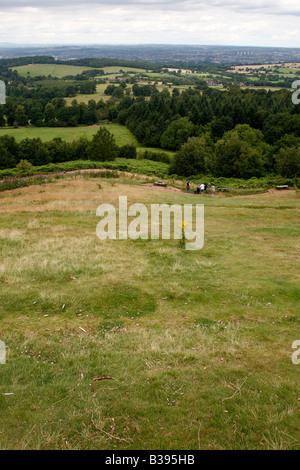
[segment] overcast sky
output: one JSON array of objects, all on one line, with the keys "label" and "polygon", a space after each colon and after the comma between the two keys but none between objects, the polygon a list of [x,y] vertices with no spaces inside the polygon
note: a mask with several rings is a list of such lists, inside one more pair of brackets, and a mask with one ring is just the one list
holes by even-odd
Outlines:
[{"label": "overcast sky", "polygon": [[0,43],[49,44],[168,44],[267,46],[300,47],[300,0],[179,0],[51,0],[0,0]]}]

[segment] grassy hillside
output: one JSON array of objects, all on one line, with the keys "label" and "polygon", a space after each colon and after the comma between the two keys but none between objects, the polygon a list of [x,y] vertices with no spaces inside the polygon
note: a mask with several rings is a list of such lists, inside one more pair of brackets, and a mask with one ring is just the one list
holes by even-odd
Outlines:
[{"label": "grassy hillside", "polygon": [[52,77],[63,78],[64,76],[81,74],[84,70],[88,70],[89,67],[67,65],[53,64],[31,64],[27,65],[15,67],[12,67],[12,70],[16,70],[20,76],[25,76],[30,75],[31,77],[42,76],[47,76],[51,75]]},{"label": "grassy hillside", "polygon": [[[0,128],[0,136],[8,134],[15,137],[18,142],[26,138],[34,138],[39,137],[43,142],[48,141],[58,137],[62,138],[63,140],[70,141],[83,137],[91,139],[93,136],[99,129],[101,125],[94,125],[92,126],[64,127],[59,128],[55,127],[30,127],[8,128]],[[139,145],[131,132],[124,126],[118,124],[106,123],[104,126],[114,135],[118,145],[132,144]]]},{"label": "grassy hillside", "polygon": [[112,97],[110,96],[105,94],[104,92],[107,87],[107,83],[103,84],[97,84],[96,87],[96,93],[92,94],[77,94],[76,97],[71,97],[65,98],[66,103],[70,105],[74,99],[76,99],[79,103],[81,102],[87,104],[90,100],[94,100],[97,102],[101,100],[106,101],[107,101]]},{"label": "grassy hillside", "polygon": [[0,137],[4,135],[9,135],[15,137],[16,141],[19,142],[26,138],[32,139],[33,138],[40,138],[44,143],[55,138],[60,138],[68,142],[84,137],[90,139],[95,135],[101,126],[106,127],[114,137],[117,145],[121,147],[128,144],[136,146],[139,154],[147,150],[164,153],[170,156],[174,155],[173,151],[144,147],[138,142],[133,134],[124,126],[119,124],[109,123],[108,122],[100,125],[71,127],[33,127],[5,128],[0,128]]},{"label": "grassy hillside", "polygon": [[[1,339],[7,346],[7,362],[0,366],[0,426],[1,449],[299,449],[299,367],[292,363],[292,342],[299,339],[299,253],[295,249],[300,240],[299,195],[293,192],[245,197],[222,197],[198,196],[153,189],[145,178],[89,178],[75,175],[41,186],[31,186],[0,194],[0,305]],[[118,206],[118,195],[128,196],[129,205],[137,201],[149,205],[156,203],[179,204],[200,202],[205,204],[205,246],[200,252],[187,252],[174,240],[100,241],[96,236],[97,206],[105,202]]]},{"label": "grassy hillside", "polygon": [[[53,77],[62,78],[68,75],[74,75],[81,74],[83,71],[91,69],[91,67],[83,66],[68,65],[58,64],[31,64],[23,66],[13,67],[12,66],[12,70],[16,70],[20,76],[25,76],[30,75],[31,77],[42,76],[46,76],[50,75]],[[130,67],[110,66],[111,67],[103,67],[102,70],[107,74],[118,74],[121,70],[124,72],[141,72],[144,70]]]}]

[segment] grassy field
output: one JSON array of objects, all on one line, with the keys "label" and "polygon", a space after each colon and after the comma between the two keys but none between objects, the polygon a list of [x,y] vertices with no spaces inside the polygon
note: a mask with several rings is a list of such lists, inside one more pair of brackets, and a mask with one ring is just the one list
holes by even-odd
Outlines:
[{"label": "grassy field", "polygon": [[[107,83],[105,84],[97,84],[96,89],[97,87],[97,89],[96,93],[92,94],[77,94],[76,97],[66,98],[65,97],[66,103],[70,105],[75,98],[79,102],[80,103],[81,102],[87,104],[90,100],[94,100],[97,102],[101,100],[105,102],[112,98],[111,97],[110,95],[106,95],[104,92],[108,85]],[[127,89],[131,89],[132,85],[131,84],[127,84]]]},{"label": "grassy field", "polygon": [[[292,364],[292,343],[299,338],[299,241],[300,237],[299,194],[292,192],[243,197],[217,197],[188,195],[180,192],[153,190],[147,178],[110,179],[68,176],[42,186],[32,186],[0,194],[0,251],[0,339],[5,342],[7,351],[6,364],[0,365],[0,449],[187,449],[300,449],[299,412],[299,366]],[[200,252],[189,252],[180,247],[177,240],[99,240],[96,235],[98,205],[105,202],[118,206],[118,195],[128,196],[128,204],[139,202],[144,204],[201,202],[205,204],[205,246]]]},{"label": "grassy field", "polygon": [[118,74],[124,72],[135,72],[142,73],[147,71],[144,69],[131,67],[121,66],[106,66],[108,67],[103,67],[102,70],[104,70],[105,74]]},{"label": "grassy field", "polygon": [[[99,125],[95,125],[91,126],[65,127],[60,128],[54,127],[30,127],[8,128],[0,128],[0,136],[6,135],[14,136],[18,142],[26,138],[34,138],[38,137],[43,141],[48,141],[57,137],[67,141],[71,141],[78,138],[83,137],[91,139],[101,126]],[[118,124],[108,123],[103,124],[115,137],[117,144],[120,145],[130,144],[139,145],[131,132],[124,126]]]},{"label": "grassy field", "polygon": [[79,103],[81,102],[87,104],[90,100],[94,100],[97,102],[101,100],[101,98],[104,102],[110,100],[111,96],[105,94],[104,92],[108,85],[106,84],[97,84],[96,89],[97,87],[97,89],[96,93],[92,94],[77,94],[76,97],[66,98],[65,97],[66,103],[70,105],[74,99],[76,99]]},{"label": "grassy field", "polygon": [[[30,75],[31,77],[42,76],[47,76],[51,75],[53,77],[62,78],[69,75],[74,75],[81,74],[83,71],[91,69],[91,67],[85,66],[81,66],[57,64],[31,64],[23,66],[13,67],[12,66],[12,70],[16,70],[20,76],[25,76]],[[102,70],[104,70],[105,74],[118,74],[121,70],[124,72],[142,72],[145,70],[136,68],[115,66],[109,67],[103,67]]]},{"label": "grassy field", "polygon": [[[0,136],[7,135],[14,136],[17,142],[19,142],[26,138],[40,138],[44,143],[55,138],[60,138],[69,142],[82,137],[90,139],[97,133],[101,125],[92,125],[94,126],[63,127],[62,128],[46,127],[30,127],[8,128],[0,128]],[[138,154],[148,150],[167,154],[173,157],[174,153],[173,151],[144,147],[138,142],[133,134],[123,125],[111,123],[104,123],[102,126],[108,129],[111,134],[114,135],[117,145],[121,147],[121,146],[129,144],[136,146]]]},{"label": "grassy field", "polygon": [[63,78],[64,76],[81,74],[83,71],[91,69],[90,67],[84,66],[78,66],[55,64],[30,64],[28,65],[20,66],[16,67],[12,67],[12,71],[16,70],[20,76],[25,76],[30,75],[31,77],[42,76],[47,76],[51,75],[52,77]]}]

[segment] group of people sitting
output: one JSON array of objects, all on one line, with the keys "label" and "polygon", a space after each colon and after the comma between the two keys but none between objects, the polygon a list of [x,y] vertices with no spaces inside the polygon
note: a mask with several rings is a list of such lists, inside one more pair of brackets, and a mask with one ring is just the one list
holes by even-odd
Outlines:
[{"label": "group of people sitting", "polygon": [[[201,183],[199,187],[198,185],[194,191],[194,194],[202,194],[206,193],[207,194],[208,192],[212,194],[213,197],[215,193],[215,187],[214,185],[210,183],[208,185],[205,181],[205,183]],[[191,192],[190,191],[191,186],[189,181],[188,181],[186,186],[187,192]]]}]

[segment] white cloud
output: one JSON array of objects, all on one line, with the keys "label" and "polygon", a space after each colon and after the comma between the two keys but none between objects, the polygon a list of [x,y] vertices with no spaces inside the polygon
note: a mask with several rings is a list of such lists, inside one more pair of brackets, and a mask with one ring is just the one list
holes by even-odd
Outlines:
[{"label": "white cloud", "polygon": [[245,0],[115,0],[89,0],[85,2],[81,0],[45,0],[32,0],[28,2],[24,0],[1,0],[0,9],[0,42],[28,43],[105,44],[159,43],[182,44],[208,44],[300,47],[300,33],[299,28],[300,4],[299,0],[254,0],[250,2]]}]

